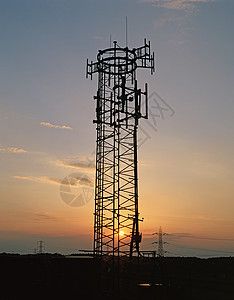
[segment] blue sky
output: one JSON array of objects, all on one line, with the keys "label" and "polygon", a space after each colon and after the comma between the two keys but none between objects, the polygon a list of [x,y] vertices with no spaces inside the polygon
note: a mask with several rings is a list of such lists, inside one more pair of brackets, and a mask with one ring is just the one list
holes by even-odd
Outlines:
[{"label": "blue sky", "polygon": [[[32,251],[38,240],[45,240],[48,251],[67,252],[75,248],[92,248],[93,201],[75,208],[65,204],[59,191],[61,181],[70,174],[76,173],[80,185],[83,175],[93,180],[93,161],[95,145],[95,127],[92,123],[95,111],[95,104],[92,98],[96,92],[97,84],[96,78],[91,81],[85,78],[86,59],[95,60],[97,51],[109,46],[110,38],[125,46],[125,16],[128,16],[128,47],[142,46],[144,37],[151,41],[152,48],[156,53],[156,74],[152,76],[146,72],[139,72],[138,79],[142,86],[145,82],[149,83],[150,93],[157,92],[168,105],[166,115],[157,117],[156,126],[152,119],[140,125],[140,137],[144,139],[147,132],[148,140],[139,148],[140,208],[145,221],[141,225],[144,239],[142,247],[151,247],[150,234],[162,226],[165,231],[176,235],[170,251],[176,255],[220,255],[221,251],[234,252],[233,189],[233,168],[234,90],[233,86],[234,72],[234,41],[233,37],[234,3],[230,0],[199,1],[169,0],[94,1],[66,0],[1,0],[0,5],[0,136],[1,184],[0,251]],[[154,96],[151,96],[151,109],[154,110]]]}]

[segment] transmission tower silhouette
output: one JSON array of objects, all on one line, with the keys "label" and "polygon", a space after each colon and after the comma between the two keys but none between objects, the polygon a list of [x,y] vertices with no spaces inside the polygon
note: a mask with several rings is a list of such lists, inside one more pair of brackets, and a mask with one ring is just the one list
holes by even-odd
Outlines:
[{"label": "transmission tower silhouette", "polygon": [[139,118],[148,118],[148,91],[146,83],[144,91],[139,88],[136,78],[137,69],[141,68],[150,69],[152,75],[154,71],[154,54],[151,54],[150,43],[145,40],[143,46],[131,49],[127,47],[123,48],[118,45],[116,41],[113,42],[113,46],[103,50],[99,50],[97,57],[97,62],[87,62],[86,77],[92,77],[94,73],[98,73],[98,88],[96,96],[94,96],[96,103],[96,119],[93,121],[96,125],[97,134],[96,147],[96,170],[95,193],[94,232],[94,255],[100,257],[105,254],[116,256],[125,255],[131,257],[134,255],[139,255],[139,245],[141,241],[141,234],[139,230],[138,189],[137,136]]},{"label": "transmission tower silhouette", "polygon": [[36,252],[39,254],[42,254],[45,250],[45,242],[41,240],[42,241],[38,241],[37,243],[37,247],[36,250],[37,248]]},{"label": "transmission tower silhouette", "polygon": [[158,257],[164,257],[165,253],[167,253],[167,251],[165,251],[163,245],[168,243],[166,242],[164,242],[163,239],[163,235],[165,235],[167,234],[163,232],[161,226],[159,228],[159,232],[153,233],[153,235],[158,235],[158,241],[154,242],[153,243],[153,244],[157,244],[158,245],[157,254]]}]

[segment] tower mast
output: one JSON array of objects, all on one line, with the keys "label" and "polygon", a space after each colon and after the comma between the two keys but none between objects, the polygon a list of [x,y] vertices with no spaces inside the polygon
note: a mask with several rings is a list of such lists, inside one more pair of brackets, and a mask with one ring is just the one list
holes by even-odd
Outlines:
[{"label": "tower mast", "polygon": [[94,98],[96,102],[96,119],[93,121],[96,125],[97,134],[96,147],[96,170],[95,193],[94,232],[94,256],[100,256],[107,254],[115,256],[126,255],[130,257],[134,255],[139,255],[139,245],[141,241],[141,235],[139,231],[138,187],[137,137],[138,123],[140,118],[148,119],[148,98],[147,83],[143,92],[139,87],[136,78],[137,68],[147,68],[151,70],[152,75],[154,71],[154,53],[151,54],[150,47],[150,43],[145,40],[144,45],[138,48],[130,49],[128,47],[122,48],[114,41],[112,47],[103,50],[99,50],[96,63],[87,61],[87,68],[86,77],[92,77],[94,73],[98,73],[98,89]]}]

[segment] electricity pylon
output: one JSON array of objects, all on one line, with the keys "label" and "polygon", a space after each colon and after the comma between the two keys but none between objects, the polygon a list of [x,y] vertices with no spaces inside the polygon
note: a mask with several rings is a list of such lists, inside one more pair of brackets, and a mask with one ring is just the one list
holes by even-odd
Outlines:
[{"label": "electricity pylon", "polygon": [[37,244],[37,252],[38,254],[42,254],[45,250],[45,242],[43,241],[38,241]]},{"label": "electricity pylon", "polygon": [[169,251],[165,251],[163,245],[168,243],[164,241],[163,240],[163,235],[165,235],[168,233],[164,233],[162,230],[161,225],[159,228],[159,232],[153,233],[153,235],[158,235],[158,241],[154,242],[153,243],[153,244],[157,244],[158,245],[157,256],[160,257],[164,257],[164,254],[168,252]]}]

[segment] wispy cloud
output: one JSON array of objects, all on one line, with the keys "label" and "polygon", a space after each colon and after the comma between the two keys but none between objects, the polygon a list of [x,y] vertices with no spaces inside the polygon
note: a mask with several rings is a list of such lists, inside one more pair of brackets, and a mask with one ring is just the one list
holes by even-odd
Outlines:
[{"label": "wispy cloud", "polygon": [[58,221],[58,218],[55,217],[50,215],[46,212],[34,212],[33,215],[33,219],[37,221]]},{"label": "wispy cloud", "polygon": [[200,215],[202,216],[197,216],[196,218],[201,220],[208,221],[217,222],[221,222],[225,220],[218,218],[212,216]]},{"label": "wispy cloud", "polygon": [[12,176],[17,179],[32,181],[35,182],[51,182],[50,178],[45,176],[38,177],[28,176],[14,175],[16,176]]},{"label": "wispy cloud", "polygon": [[153,3],[155,6],[165,8],[176,10],[183,10],[194,9],[196,5],[196,4],[203,3],[207,3],[217,1],[215,0],[140,0],[140,2],[146,2]]},{"label": "wispy cloud", "polygon": [[88,187],[93,187],[93,182],[92,178],[89,177],[82,174],[79,174],[75,173],[68,176],[63,179],[61,179],[53,177],[41,176],[37,177],[29,176],[25,176],[15,175],[14,178],[18,179],[31,181],[41,183],[51,183],[59,185],[67,185],[77,187],[85,186]]},{"label": "wispy cloud", "polygon": [[40,125],[47,127],[59,129],[62,129],[73,130],[73,128],[69,126],[63,125],[57,125],[47,122],[40,122]]},{"label": "wispy cloud", "polygon": [[27,151],[21,148],[11,147],[7,148],[0,148],[0,152],[4,152],[17,153],[27,153]]},{"label": "wispy cloud", "polygon": [[217,1],[215,0],[139,0],[140,2],[144,2],[153,3],[155,6],[169,9],[176,10],[193,10],[196,6],[196,4],[203,3],[208,3]]},{"label": "wispy cloud", "polygon": [[164,27],[165,25],[170,24],[173,26],[175,26],[177,24],[181,26],[185,25],[187,20],[188,19],[184,16],[175,16],[169,15],[171,16],[166,15],[156,20],[154,24],[155,29],[159,29]]},{"label": "wispy cloud", "polygon": [[143,3],[147,3],[157,8],[162,8],[160,16],[156,18],[154,26],[157,31],[166,28],[171,29],[163,33],[166,38],[167,36],[168,43],[171,45],[183,45],[189,42],[189,38],[191,34],[192,27],[190,22],[191,22],[191,14],[197,14],[202,4],[207,4],[212,3],[218,0],[137,0]]},{"label": "wispy cloud", "polygon": [[83,174],[74,173],[65,177],[61,182],[61,184],[74,186],[78,186],[93,187],[93,180],[92,178],[88,176]]},{"label": "wispy cloud", "polygon": [[56,166],[73,168],[78,169],[84,169],[92,171],[95,169],[95,163],[93,159],[88,157],[77,157],[75,158],[62,160],[58,160],[52,163],[56,165]]}]

